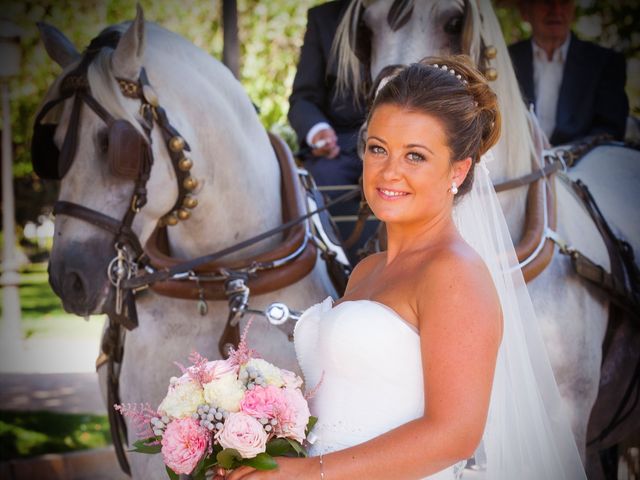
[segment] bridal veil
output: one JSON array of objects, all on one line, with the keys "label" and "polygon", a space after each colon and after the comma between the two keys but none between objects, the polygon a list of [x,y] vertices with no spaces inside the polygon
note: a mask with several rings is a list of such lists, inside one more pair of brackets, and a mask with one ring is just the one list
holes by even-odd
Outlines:
[{"label": "bridal veil", "polygon": [[481,256],[489,269],[500,297],[504,323],[503,337],[498,356],[487,422],[481,445],[486,455],[487,480],[578,480],[586,477],[570,426],[567,413],[560,397],[530,298],[522,275],[503,213],[490,179],[487,164],[492,155],[489,151],[476,166],[473,188],[454,207],[454,220],[461,235]]}]

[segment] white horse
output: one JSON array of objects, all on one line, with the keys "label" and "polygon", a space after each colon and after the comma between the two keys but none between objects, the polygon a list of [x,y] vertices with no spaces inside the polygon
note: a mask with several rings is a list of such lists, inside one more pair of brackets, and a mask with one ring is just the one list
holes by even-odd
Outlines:
[{"label": "white horse", "polygon": [[[342,88],[360,88],[376,76],[387,65],[412,63],[430,55],[465,53],[471,56],[480,68],[494,68],[498,75],[491,85],[498,96],[503,118],[503,134],[494,152],[495,160],[488,165],[495,183],[532,172],[532,163],[539,162],[542,143],[537,126],[524,105],[499,24],[489,0],[353,0],[339,28],[334,50],[338,63],[338,81]],[[602,293],[574,275],[569,258],[556,252],[550,265],[528,285],[551,362],[582,458],[586,460],[587,425],[598,391],[602,358],[602,345],[607,326],[608,301]],[[565,183],[556,179],[553,183],[557,194],[557,234],[595,262],[609,270],[609,260],[603,240],[587,214]],[[526,205],[526,186],[500,193],[500,198],[515,244],[522,237]],[[617,230],[626,231],[628,240],[640,224],[624,225],[633,218],[638,218],[637,202],[624,201],[627,205],[615,218]],[[637,177],[617,186],[628,189],[629,197],[617,189],[617,203],[637,196],[638,181]],[[361,63],[368,67],[371,78],[360,81]],[[635,172],[640,165],[637,153],[628,152],[633,158],[625,163],[636,161]],[[610,202],[602,208],[607,214],[615,203]],[[487,47],[496,47],[487,56]],[[593,176],[589,173],[581,172],[581,176]],[[604,169],[608,160],[601,159]]]},{"label": "white horse", "polygon": [[[161,105],[166,111],[171,123],[190,144],[193,163],[191,174],[199,183],[198,206],[191,211],[191,218],[168,228],[168,239],[173,257],[189,259],[220,250],[282,224],[281,179],[274,151],[249,99],[239,83],[226,67],[185,39],[152,23],[145,23],[140,9],[135,21],[111,27],[123,33],[116,48],[103,48],[88,68],[88,80],[93,96],[113,117],[127,120],[141,132],[140,101],[122,96],[116,78],[137,79],[143,66]],[[173,361],[185,363],[193,349],[210,358],[218,357],[218,342],[229,312],[227,301],[210,301],[207,315],[199,314],[195,301],[170,298],[148,291],[137,300],[139,327],[126,334],[125,349],[120,378],[121,402],[146,402],[156,407],[166,393],[169,378],[179,372]],[[57,215],[55,222],[54,242],[50,263],[50,282],[62,299],[66,310],[83,316],[102,313],[112,307],[113,293],[107,275],[107,266],[114,253],[112,235],[84,221],[65,215]],[[104,145],[105,122],[85,105],[81,111],[77,151],[70,169],[61,182],[59,199],[76,203],[119,219],[129,207],[133,183],[112,176],[105,164]],[[134,217],[133,230],[144,244],[162,215],[171,209],[178,193],[174,170],[158,127],[152,130],[153,166],[148,184],[148,204]],[[261,309],[277,299],[295,309],[303,309],[330,294],[335,294],[323,264],[318,261],[311,273],[293,285],[265,295],[251,296],[250,307]],[[267,359],[285,368],[298,370],[293,346],[284,332],[256,316],[248,336],[249,345]],[[47,99],[56,98],[61,78],[76,67],[80,56],[70,41],[54,27],[43,25],[41,29],[47,52],[65,70],[47,94]],[[128,454],[134,479],[161,478],[166,475],[159,455]],[[53,139],[60,148],[67,132],[72,101],[67,99]],[[281,240],[277,236],[241,252],[243,256],[272,248]],[[134,441],[134,429],[130,425],[129,438]]]}]

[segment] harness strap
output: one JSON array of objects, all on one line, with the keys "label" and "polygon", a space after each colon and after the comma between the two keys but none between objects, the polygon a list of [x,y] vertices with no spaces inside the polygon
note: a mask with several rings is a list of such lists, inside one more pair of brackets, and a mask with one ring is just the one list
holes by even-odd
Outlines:
[{"label": "harness strap", "polygon": [[606,291],[615,304],[631,314],[636,320],[640,319],[640,286],[638,282],[640,275],[636,266],[633,251],[629,244],[619,239],[614,233],[602,214],[587,186],[581,180],[571,182],[572,187],[583,203],[604,239],[611,261],[611,275],[602,267],[596,264],[579,252],[571,250],[572,261],[578,274]]},{"label": "harness strap", "polygon": [[211,263],[224,257],[253,245],[265,239],[278,234],[310,218],[316,214],[336,204],[356,197],[359,193],[356,189],[342,195],[327,203],[323,206],[315,210],[258,235],[214,253],[194,258],[194,259],[155,272],[124,280],[123,287],[127,289],[135,289],[168,279],[174,275],[180,274],[192,271],[206,264]]},{"label": "harness strap", "polygon": [[109,316],[109,323],[104,335],[101,349],[107,356],[107,408],[109,425],[113,440],[116,456],[120,467],[123,472],[130,476],[131,472],[124,446],[128,444],[127,427],[122,415],[118,414],[112,405],[122,404],[119,391],[119,365],[122,361],[123,351],[123,338],[121,328],[118,322]]},{"label": "harness strap", "polygon": [[102,213],[88,208],[81,205],[65,201],[57,201],[54,206],[53,215],[65,215],[75,217],[93,225],[104,229],[116,235],[120,234],[133,249],[136,256],[142,255],[143,250],[139,241],[136,235],[130,227],[115,219]]},{"label": "harness strap", "polygon": [[548,164],[543,168],[517,178],[494,184],[494,188],[497,193],[509,190],[530,184],[544,177],[546,177],[556,172],[564,167],[563,162],[558,159]]}]

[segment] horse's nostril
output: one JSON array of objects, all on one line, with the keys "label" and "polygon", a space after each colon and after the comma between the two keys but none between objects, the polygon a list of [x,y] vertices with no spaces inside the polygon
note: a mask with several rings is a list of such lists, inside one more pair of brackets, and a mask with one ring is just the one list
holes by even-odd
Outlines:
[{"label": "horse's nostril", "polygon": [[78,292],[82,292],[83,290],[83,284],[78,274],[72,273],[73,279],[72,287],[74,291]]},{"label": "horse's nostril", "polygon": [[86,292],[85,293],[84,283],[81,276],[76,272],[69,272],[66,276],[64,283],[64,296],[75,303],[78,303],[84,301]]}]

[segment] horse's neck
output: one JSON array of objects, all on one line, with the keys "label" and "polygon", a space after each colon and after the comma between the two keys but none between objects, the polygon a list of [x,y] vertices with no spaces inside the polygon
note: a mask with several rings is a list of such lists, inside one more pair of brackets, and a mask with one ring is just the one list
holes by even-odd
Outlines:
[{"label": "horse's neck", "polygon": [[[518,158],[508,152],[507,143],[503,137],[493,150],[493,159],[488,166],[494,184],[524,175],[531,171],[531,164],[528,150],[524,149],[514,154],[525,158]],[[498,195],[507,223],[512,238],[515,244],[521,238],[524,225],[526,209],[526,186],[503,192]]]},{"label": "horse's neck", "polygon": [[[172,123],[192,147],[189,155],[195,163],[190,173],[200,182],[195,194],[199,205],[191,211],[191,217],[169,228],[169,241],[173,256],[184,258],[205,254],[235,244],[281,223],[280,176],[276,158],[267,136],[246,93],[227,68],[180,37],[165,31],[151,31],[147,61],[150,69],[155,65],[165,66],[150,72],[149,76]],[[164,48],[154,49],[153,45],[164,45],[153,35],[164,36],[169,35],[180,55],[165,56]],[[277,237],[260,244],[254,251],[265,250],[278,241]],[[253,252],[249,248],[242,255]],[[184,87],[188,77],[188,88]]]}]

